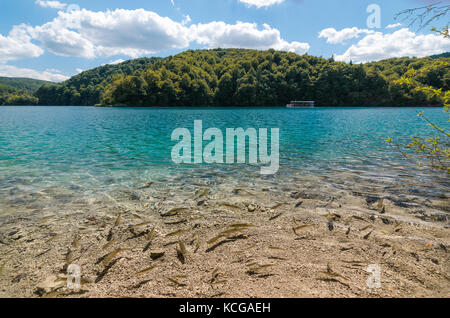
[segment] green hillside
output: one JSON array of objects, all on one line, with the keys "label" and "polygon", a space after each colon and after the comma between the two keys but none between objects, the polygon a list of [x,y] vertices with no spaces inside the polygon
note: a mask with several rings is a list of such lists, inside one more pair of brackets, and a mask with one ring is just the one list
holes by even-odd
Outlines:
[{"label": "green hillside", "polygon": [[20,78],[4,77],[0,77],[0,84],[1,84],[30,92],[31,93],[35,91],[41,86],[44,84],[54,84],[54,83],[46,81],[39,80],[26,78]]},{"label": "green hillside", "polygon": [[433,59],[440,58],[450,58],[450,52],[446,52],[448,53],[437,54],[439,55],[433,55],[429,57]]},{"label": "green hillside", "polygon": [[37,105],[39,101],[36,97],[32,96],[28,91],[16,88],[8,85],[0,84],[0,105]]},{"label": "green hillside", "polygon": [[447,91],[450,86],[450,58],[397,58],[371,63],[355,65],[312,56],[271,50],[263,51],[240,49],[215,49],[207,50],[187,51],[172,57],[131,60],[117,65],[107,65],[76,75],[67,81],[57,85],[42,85],[35,94],[41,105],[95,105],[154,106],[282,106],[294,99],[301,100],[315,100],[319,106],[412,106],[441,105],[442,101],[435,97],[431,97],[410,87],[395,82],[405,75],[411,76],[420,83]]},{"label": "green hillside", "polygon": [[60,84],[54,85],[43,85],[36,94],[40,101],[40,105],[94,105],[99,103],[100,98],[105,86],[112,83],[114,76],[130,75],[137,71],[146,69],[150,65],[161,59],[159,58],[140,58],[131,60],[118,64],[110,64],[102,66],[89,70],[83,72],[74,76],[68,80]]}]

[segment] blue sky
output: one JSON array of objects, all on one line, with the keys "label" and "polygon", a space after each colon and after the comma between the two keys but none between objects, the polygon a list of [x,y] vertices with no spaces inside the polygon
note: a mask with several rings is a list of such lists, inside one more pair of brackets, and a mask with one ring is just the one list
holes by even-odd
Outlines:
[{"label": "blue sky", "polygon": [[[240,0],[90,0],[59,1],[31,0],[2,0],[0,26],[0,76],[21,76],[60,81],[79,72],[107,63],[114,63],[140,56],[168,56],[190,49],[225,47],[237,47],[263,49],[273,48],[302,54],[306,53],[317,56],[329,57],[334,54],[337,60],[363,62],[398,56],[423,56],[450,51],[450,41],[430,32],[426,29],[419,31],[395,20],[394,15],[401,10],[426,5],[435,1],[419,0]],[[368,6],[374,4],[378,6],[380,20],[376,19],[377,9],[367,12]],[[367,23],[368,16],[376,18],[371,25]]]}]

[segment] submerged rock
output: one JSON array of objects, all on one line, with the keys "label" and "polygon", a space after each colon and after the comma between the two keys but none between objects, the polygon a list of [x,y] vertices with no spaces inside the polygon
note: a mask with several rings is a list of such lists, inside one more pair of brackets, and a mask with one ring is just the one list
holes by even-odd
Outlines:
[{"label": "submerged rock", "polygon": [[369,196],[367,197],[366,198],[366,203],[369,205],[371,205],[379,201],[380,199],[379,197]]},{"label": "submerged rock", "polygon": [[153,250],[155,251],[151,251],[150,256],[152,260],[156,260],[164,256],[165,255],[165,251],[161,250]]},{"label": "submerged rock", "polygon": [[129,197],[130,197],[130,200],[135,201],[139,201],[140,199],[140,198],[137,194],[133,193],[131,193]]},{"label": "submerged rock", "polygon": [[43,282],[37,285],[37,288],[35,293],[42,296],[43,295],[49,293],[54,290],[58,288],[60,288],[66,285],[66,281],[55,276],[48,276]]}]

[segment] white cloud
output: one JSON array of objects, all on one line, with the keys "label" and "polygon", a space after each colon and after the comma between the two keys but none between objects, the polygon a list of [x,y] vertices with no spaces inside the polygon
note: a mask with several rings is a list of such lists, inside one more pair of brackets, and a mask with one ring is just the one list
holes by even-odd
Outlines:
[{"label": "white cloud", "polygon": [[119,64],[125,62],[125,60],[121,59],[116,59],[118,60],[114,60],[108,63],[108,64],[113,65]]},{"label": "white cloud", "polygon": [[36,0],[35,3],[42,7],[47,7],[55,9],[62,9],[66,7],[67,5],[67,4],[59,2],[60,1],[52,1]]},{"label": "white cloud", "polygon": [[248,5],[249,6],[256,6],[257,8],[266,7],[282,3],[286,0],[239,0],[239,1]]},{"label": "white cloud", "polygon": [[196,41],[200,44],[204,44],[211,48],[233,48],[266,49],[272,48],[278,50],[295,52],[299,54],[305,54],[311,46],[307,43],[293,42],[288,42],[281,38],[279,30],[272,28],[268,25],[264,23],[262,31],[258,29],[257,24],[253,23],[248,23],[238,22],[233,25],[227,24],[223,22],[212,22],[207,24],[200,24],[192,26],[193,32],[196,36]]},{"label": "white cloud", "polygon": [[30,78],[49,81],[56,82],[61,82],[66,80],[70,77],[60,74],[60,71],[54,72],[56,70],[50,71],[52,70],[48,70],[41,72],[32,69],[24,68],[20,68],[10,65],[0,64],[0,76],[11,77],[17,77]]},{"label": "white cloud", "polygon": [[343,43],[347,40],[359,37],[360,34],[370,34],[375,33],[374,31],[366,29],[360,29],[356,27],[352,27],[354,28],[345,28],[339,31],[338,31],[334,28],[327,28],[322,30],[319,34],[319,38],[326,38],[328,43],[334,44]]},{"label": "white cloud", "polygon": [[261,30],[256,24],[239,22],[235,24],[227,24],[223,22],[214,22],[187,26],[191,19],[187,15],[182,22],[176,22],[167,17],[162,17],[153,12],[142,9],[132,10],[117,9],[113,11],[95,12],[83,9],[66,12],[60,11],[55,19],[41,26],[27,27],[28,34],[51,52],[58,55],[89,58],[100,57],[108,57],[118,55],[125,55],[133,58],[170,49],[183,49],[188,47],[193,41],[211,47],[226,47],[264,49],[273,48],[279,50],[291,51],[301,54],[305,53],[310,47],[308,43],[288,42],[281,38],[280,31],[265,24]]},{"label": "white cloud", "polygon": [[378,32],[367,35],[356,44],[351,46],[344,54],[336,56],[336,60],[343,61],[363,62],[376,61],[388,58],[409,56],[410,57],[423,57],[450,51],[450,41],[442,36],[435,34],[422,35],[412,32],[407,28],[403,28],[393,33],[385,34]]},{"label": "white cloud", "polygon": [[92,58],[96,57],[94,45],[80,34],[67,28],[62,22],[56,19],[52,22],[47,23],[42,26],[30,27],[28,29],[29,33],[34,39],[39,41],[45,48],[56,55],[67,56],[72,56],[88,58]]},{"label": "white cloud", "polygon": [[51,68],[49,69],[44,70],[47,72],[56,73],[61,73],[61,71],[57,69]]},{"label": "white cloud", "polygon": [[83,9],[69,12],[58,12],[58,17],[46,24],[28,29],[34,39],[38,40],[51,52],[58,55],[91,58],[99,56],[105,57],[123,54],[132,57],[136,57],[147,54],[155,53],[162,50],[188,47],[192,36],[185,26],[166,17],[162,17],[155,13],[143,9],[131,10],[116,9],[116,11],[94,12]]},{"label": "white cloud", "polygon": [[192,20],[190,16],[189,15],[185,15],[182,22],[182,25],[186,25],[190,23],[191,21],[192,23]]},{"label": "white cloud", "polygon": [[400,23],[396,23],[394,24],[390,24],[386,26],[386,29],[390,29],[397,28],[403,25]]},{"label": "white cloud", "polygon": [[31,38],[26,29],[26,25],[20,25],[13,27],[8,36],[4,36],[0,34],[0,62],[5,62],[10,60],[14,60],[37,57],[43,54],[43,50],[38,46],[32,43],[31,42]]}]

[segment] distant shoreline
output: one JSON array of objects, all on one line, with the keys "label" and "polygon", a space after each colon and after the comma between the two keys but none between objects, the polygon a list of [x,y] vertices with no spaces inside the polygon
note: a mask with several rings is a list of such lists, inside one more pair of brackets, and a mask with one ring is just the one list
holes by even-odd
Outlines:
[{"label": "distant shoreline", "polygon": [[[414,65],[420,65],[416,71],[423,75],[409,78],[412,83],[421,83],[437,89],[448,90],[446,71],[434,75],[430,70],[444,68],[449,59],[411,58],[395,58],[371,63],[354,65],[323,58],[271,50],[263,51],[235,49],[186,51],[170,58],[158,59],[141,59],[131,60],[115,65],[108,65],[85,71],[58,85],[42,85],[33,95],[37,102],[9,99],[4,104],[75,105],[121,106],[188,106],[233,105],[245,107],[267,107],[278,106],[283,107],[291,101],[315,101],[317,106],[325,105],[340,106],[387,106],[428,105],[439,106],[444,100],[415,90],[414,85],[402,84],[400,80],[408,75],[408,70],[412,70]],[[436,79],[431,82],[424,79],[429,77]]]},{"label": "distant shoreline", "polygon": [[0,109],[2,107],[53,107],[57,108],[66,107],[78,107],[101,108],[132,108],[136,109],[140,108],[145,109],[151,108],[158,109],[156,108],[172,109],[180,108],[189,109],[189,108],[196,109],[228,109],[226,108],[234,109],[239,108],[243,109],[247,109],[268,108],[266,109],[275,108],[298,109],[306,109],[310,110],[315,109],[342,108],[348,108],[359,109],[364,108],[371,109],[384,108],[382,109],[391,108],[443,108],[443,106],[428,105],[424,106],[423,105],[419,106],[317,106],[313,108],[288,108],[285,106],[136,106],[104,105],[100,106],[96,105],[95,106],[77,105],[0,105]]}]

